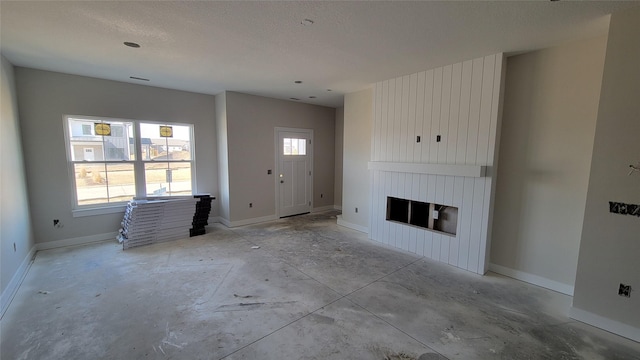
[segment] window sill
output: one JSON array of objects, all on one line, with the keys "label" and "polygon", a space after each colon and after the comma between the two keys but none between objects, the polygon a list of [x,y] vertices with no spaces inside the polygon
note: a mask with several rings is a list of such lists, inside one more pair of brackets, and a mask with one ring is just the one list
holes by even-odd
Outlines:
[{"label": "window sill", "polygon": [[72,210],[72,214],[74,218],[77,217],[82,217],[100,215],[110,214],[117,213],[124,213],[126,208],[126,204],[122,204],[122,205],[94,208],[78,209]]}]

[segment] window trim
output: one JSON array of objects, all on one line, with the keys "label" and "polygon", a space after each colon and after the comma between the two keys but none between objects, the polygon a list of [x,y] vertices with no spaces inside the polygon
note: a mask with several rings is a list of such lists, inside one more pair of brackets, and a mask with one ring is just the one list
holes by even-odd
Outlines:
[{"label": "window trim", "polygon": [[[155,197],[155,195],[146,195],[145,163],[191,163],[191,194],[197,194],[195,143],[195,125],[187,123],[118,118],[89,115],[78,115],[64,114],[63,121],[64,137],[70,190],[71,196],[73,217],[79,217],[123,212],[128,201],[109,202],[97,204],[79,205],[77,194],[77,183],[75,175],[75,164],[86,162],[82,161],[72,160],[71,129],[69,119],[84,119],[92,121],[111,122],[126,122],[133,123],[133,138],[135,150],[135,160],[121,160],[117,161],[109,160],[93,161],[88,163],[101,164],[119,164],[126,163],[133,164],[134,174],[135,197]],[[174,126],[172,125],[189,127],[190,133],[189,149],[190,153],[190,160],[164,160],[156,162],[142,159],[142,139],[140,128],[140,123]]]}]

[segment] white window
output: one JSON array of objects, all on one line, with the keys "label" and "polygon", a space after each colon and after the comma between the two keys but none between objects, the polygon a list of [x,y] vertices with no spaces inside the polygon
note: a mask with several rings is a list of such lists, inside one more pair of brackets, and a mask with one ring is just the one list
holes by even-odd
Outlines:
[{"label": "white window", "polygon": [[283,138],[283,155],[306,155],[306,145],[307,139],[289,138]]},{"label": "white window", "polygon": [[136,196],[154,196],[191,195],[194,187],[193,125],[144,122],[132,120],[75,116],[65,116],[67,154],[72,185],[75,209],[99,208],[106,206],[125,203]]}]

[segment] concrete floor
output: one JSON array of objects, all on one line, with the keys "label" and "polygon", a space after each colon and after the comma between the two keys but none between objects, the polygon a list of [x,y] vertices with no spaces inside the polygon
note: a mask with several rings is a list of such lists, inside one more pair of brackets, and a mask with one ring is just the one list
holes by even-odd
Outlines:
[{"label": "concrete floor", "polygon": [[0,359],[389,359],[640,359],[640,344],[573,321],[566,316],[571,301],[570,297],[497,275],[480,276],[371,242],[365,235],[336,225],[335,212],[327,212],[232,229],[217,224],[208,228],[208,235],[124,251],[115,241],[39,252],[14,300],[2,320]]}]

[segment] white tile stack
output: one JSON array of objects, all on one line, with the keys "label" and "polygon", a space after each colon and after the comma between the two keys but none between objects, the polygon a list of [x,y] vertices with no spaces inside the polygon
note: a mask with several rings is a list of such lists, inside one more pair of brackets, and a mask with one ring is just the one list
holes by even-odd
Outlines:
[{"label": "white tile stack", "polygon": [[123,244],[123,249],[189,237],[198,198],[190,197],[152,200],[148,199],[134,199],[128,203],[117,240]]}]

